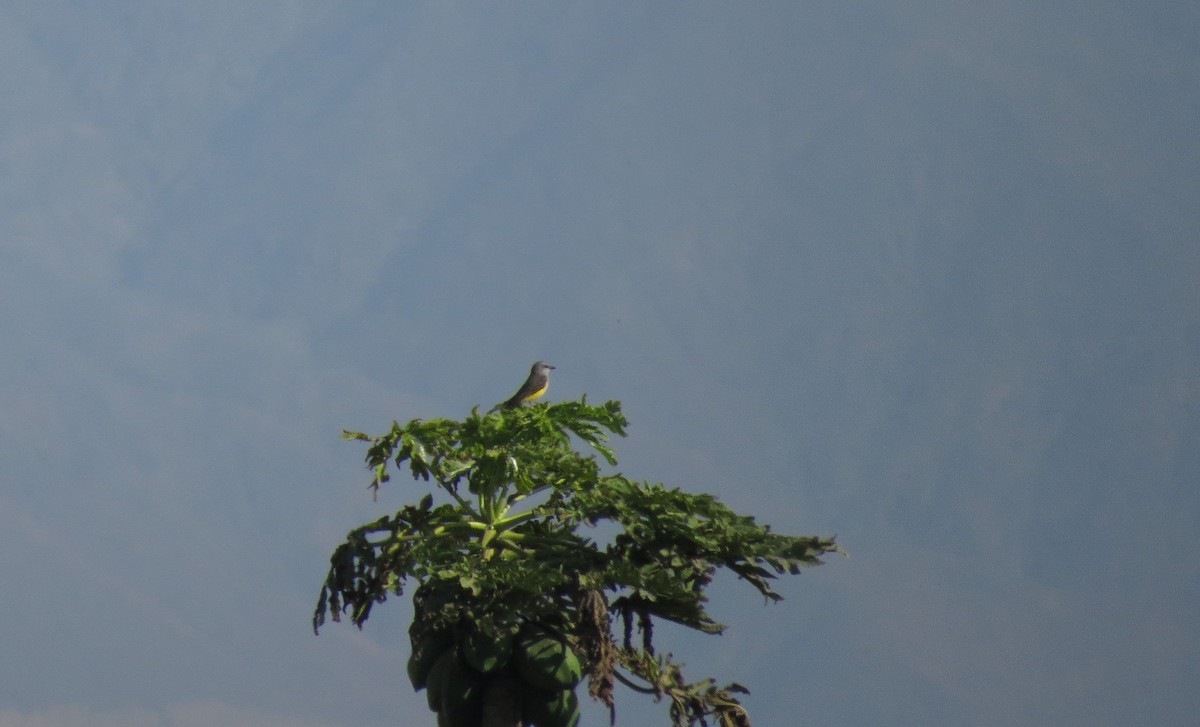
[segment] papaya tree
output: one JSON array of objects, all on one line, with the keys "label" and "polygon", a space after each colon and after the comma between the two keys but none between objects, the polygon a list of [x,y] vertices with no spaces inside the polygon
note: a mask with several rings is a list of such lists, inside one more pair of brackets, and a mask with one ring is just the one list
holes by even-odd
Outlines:
[{"label": "papaya tree", "polygon": [[719,686],[710,678],[687,682],[680,664],[661,649],[653,627],[662,620],[712,635],[724,630],[706,611],[706,590],[719,569],[728,569],[773,602],[782,598],[772,587],[774,578],[820,563],[821,555],[841,551],[833,538],[781,535],[707,496],[619,475],[609,435],[624,436],[627,422],[616,401],[591,406],[584,397],[577,401],[527,406],[481,415],[476,408],[463,420],[413,420],[378,436],[346,431],[343,437],[368,443],[366,458],[375,491],[390,480],[393,469],[404,468],[428,490],[414,503],[357,528],[334,550],[314,614],[313,629],[346,616],[361,629],[375,605],[410,591],[414,605],[408,675],[415,690],[424,689],[439,724],[457,727],[564,727],[580,721],[578,687],[586,678],[587,694],[607,706],[615,723],[615,688],[618,683],[666,702],[674,726],[713,725],[747,727],[751,720],[736,696],[748,690],[735,683]]}]

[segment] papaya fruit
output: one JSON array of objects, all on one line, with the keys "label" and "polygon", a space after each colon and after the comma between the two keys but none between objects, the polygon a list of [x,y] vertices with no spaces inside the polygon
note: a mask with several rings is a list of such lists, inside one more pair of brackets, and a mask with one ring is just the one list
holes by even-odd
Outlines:
[{"label": "papaya fruit", "polygon": [[578,657],[568,645],[538,627],[525,627],[520,633],[513,649],[512,663],[522,681],[534,687],[549,691],[572,689],[582,679],[582,666]]},{"label": "papaya fruit", "polygon": [[526,686],[522,691],[522,710],[525,723],[537,727],[577,727],[581,718],[580,705],[574,689],[548,691]]},{"label": "papaya fruit", "polygon": [[512,655],[515,635],[511,634],[499,637],[489,636],[478,631],[470,630],[463,636],[461,643],[461,650],[466,663],[481,674],[490,674],[504,667],[509,661]]},{"label": "papaya fruit", "polygon": [[440,690],[441,703],[438,712],[438,725],[448,727],[479,727],[482,715],[482,695],[486,682],[485,678],[466,664],[462,658],[456,658],[441,675],[442,683]]},{"label": "papaya fruit", "polygon": [[429,674],[434,664],[443,653],[451,648],[453,644],[453,635],[448,631],[428,631],[412,639],[412,652],[407,663],[407,672],[414,689],[418,692],[426,686]]},{"label": "papaya fruit", "polygon": [[445,677],[448,670],[454,667],[458,659],[457,650],[452,648],[443,652],[435,661],[428,673],[426,681],[427,693],[427,703],[431,711],[440,711],[442,704],[442,696],[446,681]]}]

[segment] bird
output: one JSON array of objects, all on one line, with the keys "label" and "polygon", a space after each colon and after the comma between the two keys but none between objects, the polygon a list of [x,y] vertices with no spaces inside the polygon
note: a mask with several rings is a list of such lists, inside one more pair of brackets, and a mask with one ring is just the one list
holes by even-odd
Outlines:
[{"label": "bird", "polygon": [[544,395],[549,385],[549,372],[557,367],[539,360],[532,365],[529,376],[521,387],[510,399],[493,407],[491,411],[495,411],[499,409],[510,409],[535,400]]}]

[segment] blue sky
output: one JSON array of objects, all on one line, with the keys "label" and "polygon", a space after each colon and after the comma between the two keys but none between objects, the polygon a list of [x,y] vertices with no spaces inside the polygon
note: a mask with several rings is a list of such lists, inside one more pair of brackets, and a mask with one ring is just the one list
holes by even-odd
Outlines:
[{"label": "blue sky", "polygon": [[[350,528],[420,496],[421,487],[400,480],[372,503],[359,446],[338,440],[341,428],[381,431],[394,419],[455,417],[508,396],[536,358],[558,365],[549,399],[621,399],[633,425],[617,449],[626,475],[708,492],[785,532],[836,534],[851,554],[779,585],[787,600],[769,607],[734,580],[718,582],[711,611],[730,628],[720,640],[679,635],[674,651],[694,673],[748,684],[755,724],[910,725],[1190,724],[1200,707],[1200,521],[1200,55],[1200,10],[1172,2],[875,3],[322,3],[261,0],[253,4],[12,3],[0,15],[0,539],[1,727],[284,725],[335,727],[433,723],[405,680],[407,602],[389,601],[361,631],[335,625],[312,637],[308,621],[329,553]],[[664,707],[622,692],[618,724],[667,724]]]}]

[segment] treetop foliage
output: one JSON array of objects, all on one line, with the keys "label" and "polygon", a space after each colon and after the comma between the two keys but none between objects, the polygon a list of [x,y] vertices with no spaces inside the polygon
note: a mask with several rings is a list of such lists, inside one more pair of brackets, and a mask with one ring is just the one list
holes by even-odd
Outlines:
[{"label": "treetop foliage", "polygon": [[[655,651],[653,620],[664,619],[706,633],[720,633],[724,628],[707,614],[705,590],[719,568],[727,568],[772,601],[782,598],[772,587],[774,578],[820,563],[822,554],[841,551],[833,538],[781,535],[707,496],[602,472],[599,460],[617,466],[609,435],[624,436],[627,422],[616,401],[591,406],[584,397],[577,402],[533,405],[481,415],[476,407],[465,420],[413,420],[378,436],[345,431],[344,438],[369,442],[366,458],[373,491],[390,481],[393,471],[406,466],[413,478],[444,492],[449,500],[438,505],[430,492],[395,513],[354,529],[336,550],[312,620],[316,631],[329,615],[336,622],[345,614],[361,629],[375,605],[415,584],[414,646],[421,635],[463,629],[495,639],[510,638],[526,623],[558,635],[583,657],[591,695],[612,708],[615,681],[669,700],[674,725],[705,724],[710,715],[727,727],[750,725],[747,715],[732,693],[745,690],[735,683],[719,689],[711,680],[685,683],[679,665]],[[601,543],[589,537],[600,524],[611,536]],[[613,635],[613,618],[621,620],[622,634]],[[572,435],[586,447],[576,452]]]}]

